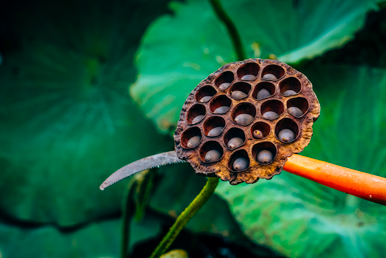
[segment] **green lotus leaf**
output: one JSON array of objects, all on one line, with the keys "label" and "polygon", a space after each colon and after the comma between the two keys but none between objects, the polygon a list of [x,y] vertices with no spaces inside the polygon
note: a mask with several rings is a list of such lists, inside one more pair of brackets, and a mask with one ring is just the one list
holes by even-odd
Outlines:
[{"label": "green lotus leaf", "polygon": [[[0,256],[5,258],[8,257],[20,258],[29,257],[37,257],[46,258],[55,257],[59,258],[78,257],[119,257],[121,238],[120,230],[121,222],[119,219],[112,219],[89,224],[79,229],[63,232],[52,226],[30,227],[25,228],[3,223],[0,223]],[[133,222],[131,226],[130,243],[130,249],[136,244],[149,238],[157,236],[161,230],[161,220],[153,216],[148,216],[141,223]]]},{"label": "green lotus leaf", "polygon": [[[115,1],[110,3],[90,1],[62,1],[53,3],[45,0],[29,3],[35,12],[27,8],[18,12],[20,5],[9,8],[10,16],[0,18],[10,24],[9,29],[21,38],[11,37],[4,40],[12,45],[3,44],[3,63],[0,67],[0,147],[0,187],[1,191],[0,208],[5,214],[22,220],[70,226],[89,221],[116,212],[120,209],[123,184],[102,192],[98,187],[108,175],[129,162],[173,148],[170,139],[157,133],[153,124],[147,120],[128,95],[127,86],[135,78],[135,70],[131,63],[140,38],[150,21],[164,11],[165,0],[154,3],[154,9],[149,11],[148,4],[141,1]],[[146,14],[146,19],[137,20]]]},{"label": "green lotus leaf", "polygon": [[[137,55],[138,79],[130,89],[130,93],[148,117],[153,120],[161,131],[166,132],[177,122],[181,108],[188,95],[200,81],[226,63],[236,61],[236,57],[228,34],[213,12],[208,0],[190,0],[185,3],[173,3],[172,8],[174,15],[166,15],[157,19],[147,31]],[[295,63],[321,54],[327,50],[340,46],[352,38],[355,32],[362,27],[367,11],[377,9],[376,0],[346,1],[340,1],[328,0],[324,1],[282,0],[267,1],[261,0],[242,0],[238,1],[226,0],[220,0],[224,7],[239,30],[248,57],[260,57],[264,58],[271,54],[277,56],[279,60],[289,63]]]},{"label": "green lotus leaf", "polygon": [[[276,176],[271,180],[261,180],[255,184],[232,186],[226,183],[221,183],[216,192],[229,202],[231,211],[247,236],[257,243],[269,246],[287,256],[296,257],[382,257],[385,250],[384,241],[386,234],[386,207],[337,191],[283,171],[280,175]],[[386,153],[385,149],[386,139],[384,132],[386,128],[386,70],[361,67],[334,66],[322,67],[305,68],[304,74],[312,81],[321,106],[321,115],[314,125],[314,134],[310,144],[301,155],[307,156],[354,169],[386,177]]]}]

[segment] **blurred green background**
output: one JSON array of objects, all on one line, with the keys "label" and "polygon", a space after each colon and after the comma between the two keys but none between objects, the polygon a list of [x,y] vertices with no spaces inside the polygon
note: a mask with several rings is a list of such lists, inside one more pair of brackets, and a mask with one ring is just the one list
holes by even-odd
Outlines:
[{"label": "blurred green background", "polygon": [[[170,1],[166,0],[89,0],[27,1],[7,1],[0,10],[0,257],[118,257],[120,248],[122,197],[129,180],[125,180],[102,192],[98,187],[107,176],[125,164],[149,155],[173,149],[172,137],[182,105],[190,92],[200,81],[226,63],[238,61],[225,27],[217,18],[207,0]],[[302,0],[221,0],[225,9],[235,23],[249,58],[274,57],[291,65],[310,79],[321,104],[321,116],[314,126],[314,137],[302,155],[386,177],[386,8],[385,1],[367,0],[324,0],[320,1]],[[270,181],[262,180],[255,184],[232,186],[222,181],[209,202],[189,223],[172,248],[184,248],[194,257],[384,257],[386,233],[386,207],[365,201],[284,172]],[[147,257],[177,216],[203,187],[206,178],[195,175],[188,164],[159,168],[152,188],[151,197],[142,220],[132,222],[130,247],[134,257]]]}]

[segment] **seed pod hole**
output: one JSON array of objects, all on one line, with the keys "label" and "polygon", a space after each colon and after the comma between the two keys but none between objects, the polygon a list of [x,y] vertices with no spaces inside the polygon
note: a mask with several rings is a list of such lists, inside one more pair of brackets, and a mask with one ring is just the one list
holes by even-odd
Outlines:
[{"label": "seed pod hole", "polygon": [[[275,128],[275,132],[276,138],[280,141],[284,143],[290,143],[295,141],[299,136],[299,128],[296,122],[289,118],[283,118],[276,124]],[[293,134],[294,135],[292,139],[292,140],[287,137],[291,134],[282,130],[285,130],[286,129],[290,130]],[[282,133],[282,134],[279,133],[283,132]],[[284,136],[285,138],[282,137]]]},{"label": "seed pod hole", "polygon": [[249,103],[242,103],[238,105],[232,110],[231,116],[232,120],[237,124],[241,125],[246,126],[253,122],[254,119],[256,115],[256,110],[255,106]]},{"label": "seed pod hole", "polygon": [[262,79],[265,80],[277,80],[284,76],[285,72],[284,70],[281,66],[275,65],[267,65],[263,70],[262,75]]},{"label": "seed pod hole", "polygon": [[244,131],[239,128],[234,127],[227,131],[224,136],[224,142],[227,147],[229,150],[233,150],[238,148],[245,144],[245,135]]},{"label": "seed pod hole", "polygon": [[287,112],[295,117],[302,117],[308,111],[309,107],[309,105],[307,99],[300,97],[296,97],[298,98],[293,98],[288,100],[287,103]]},{"label": "seed pod hole", "polygon": [[196,124],[202,121],[204,118],[206,114],[206,110],[205,106],[200,104],[196,104],[191,107],[187,113],[187,118],[186,116],[187,123],[191,125]]},{"label": "seed pod hole", "polygon": [[232,87],[230,89],[230,94],[233,99],[238,100],[246,98],[248,96],[251,89],[251,85],[249,83],[243,82],[239,82],[232,85]]},{"label": "seed pod hole", "polygon": [[232,101],[225,95],[220,95],[211,100],[210,105],[209,103],[209,108],[212,113],[219,114],[223,114],[227,113],[230,108]]},{"label": "seed pod hole", "polygon": [[215,80],[215,86],[222,91],[225,91],[230,86],[234,79],[234,75],[232,72],[228,71],[227,71],[223,73]]},{"label": "seed pod hole", "polygon": [[247,80],[250,81],[255,80],[260,68],[258,64],[253,62],[249,62],[239,67],[239,68],[237,71],[237,75],[239,79],[243,80]]},{"label": "seed pod hole", "polygon": [[275,93],[275,87],[272,83],[266,82],[261,82],[255,86],[255,88],[252,94],[252,97],[258,100],[266,99],[267,98],[271,96]]},{"label": "seed pod hole", "polygon": [[252,150],[252,154],[254,158],[258,163],[262,165],[266,165],[270,164],[275,160],[277,153],[277,149],[275,145],[273,143],[269,142],[262,142],[253,146]]},{"label": "seed pod hole", "polygon": [[251,135],[256,139],[262,139],[266,138],[269,134],[271,129],[269,124],[261,121],[259,121],[252,125],[251,130]]},{"label": "seed pod hole", "polygon": [[277,100],[268,100],[261,105],[261,114],[263,118],[270,120],[274,120],[278,118],[284,111],[284,105],[281,101]]},{"label": "seed pod hole", "polygon": [[224,152],[223,149],[220,144],[216,141],[208,141],[203,144],[199,151],[199,154],[202,161],[206,163],[210,163],[215,162],[221,159],[223,155]]},{"label": "seed pod hole", "polygon": [[291,77],[288,78],[280,82],[279,86],[280,88],[280,92],[282,95],[287,97],[290,96],[298,94],[301,90],[301,85],[300,81],[297,78]]},{"label": "seed pod hole", "polygon": [[192,149],[196,147],[200,144],[202,136],[201,133],[200,129],[197,127],[193,127],[184,131],[181,135],[181,146],[186,149]]},{"label": "seed pod hole", "polygon": [[217,92],[212,86],[211,86],[205,85],[207,86],[204,86],[200,89],[197,92],[195,96],[196,101],[205,103],[210,101],[212,98]]},{"label": "seed pod hole", "polygon": [[223,131],[225,126],[225,121],[222,117],[216,116],[208,118],[206,121],[205,121],[203,126],[204,134],[207,136],[212,137],[216,137],[220,135]]},{"label": "seed pod hole", "polygon": [[244,150],[240,150],[238,151],[237,151],[231,155],[228,164],[228,169],[233,172],[240,172],[244,171],[248,169],[250,165],[250,161],[247,152]]}]

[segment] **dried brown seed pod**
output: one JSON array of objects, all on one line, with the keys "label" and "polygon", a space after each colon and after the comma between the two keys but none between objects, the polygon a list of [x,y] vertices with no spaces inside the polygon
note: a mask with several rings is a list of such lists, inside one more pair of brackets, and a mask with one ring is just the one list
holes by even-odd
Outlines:
[{"label": "dried brown seed pod", "polygon": [[[311,82],[301,73],[284,63],[274,60],[250,59],[244,61],[227,64],[204,79],[191,93],[183,106],[177,128],[174,136],[177,156],[181,159],[188,161],[195,169],[196,173],[218,177],[233,184],[238,184],[242,182],[253,183],[260,178],[270,179],[275,175],[280,173],[288,157],[295,153],[301,152],[311,139],[313,122],[319,117],[320,109],[319,103],[313,91]],[[245,94],[244,98],[235,98],[231,95],[238,90]],[[187,146],[187,142],[192,139],[199,145],[193,147]],[[219,130],[220,134],[216,136],[209,135],[210,130]],[[191,122],[198,116],[202,116],[201,120],[196,123]],[[199,101],[206,96],[211,97],[206,101]],[[297,114],[302,113],[299,117],[290,110],[296,110]],[[288,138],[288,131],[292,132]],[[259,92],[265,96],[260,97]]]}]

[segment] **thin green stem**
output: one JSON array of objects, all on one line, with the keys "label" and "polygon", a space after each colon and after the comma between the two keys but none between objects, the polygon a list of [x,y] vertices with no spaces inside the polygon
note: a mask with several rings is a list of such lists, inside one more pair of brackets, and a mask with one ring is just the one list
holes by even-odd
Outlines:
[{"label": "thin green stem", "polygon": [[229,16],[225,11],[220,2],[220,0],[209,0],[215,12],[219,19],[223,22],[227,29],[231,39],[239,61],[246,59],[245,51],[243,47],[240,35],[235,25]]},{"label": "thin green stem", "polygon": [[187,223],[195,214],[208,200],[212,195],[218,184],[220,178],[214,177],[209,177],[204,187],[201,191],[185,210],[180,214],[175,222],[161,242],[157,247],[151,256],[151,258],[157,258],[161,256],[169,247],[182,229]]},{"label": "thin green stem", "polygon": [[124,194],[122,206],[123,212],[123,216],[122,233],[121,231],[122,236],[121,241],[122,239],[121,246],[121,258],[126,258],[128,253],[129,245],[130,223],[134,213],[134,204],[133,197],[135,189],[136,180],[132,179],[128,184]]}]

